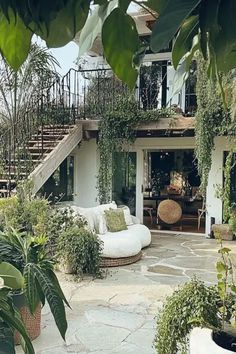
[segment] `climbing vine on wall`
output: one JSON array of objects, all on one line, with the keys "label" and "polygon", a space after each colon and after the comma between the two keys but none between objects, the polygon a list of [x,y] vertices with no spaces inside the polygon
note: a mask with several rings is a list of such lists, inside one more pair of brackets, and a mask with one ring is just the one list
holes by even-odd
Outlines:
[{"label": "climbing vine on wall", "polygon": [[98,144],[100,155],[100,165],[98,177],[98,194],[100,203],[105,203],[111,201],[112,191],[112,163],[113,153],[116,151],[127,151],[130,145],[135,141],[136,135],[136,128],[142,123],[152,121],[157,121],[161,117],[170,117],[174,113],[169,109],[165,109],[145,111],[139,109],[138,103],[135,99],[133,95],[127,95],[127,97],[122,96],[118,97],[112,109],[108,109],[104,116],[100,121],[99,134],[99,140]]},{"label": "climbing vine on wall", "polygon": [[212,82],[208,77],[207,70],[208,64],[199,53],[196,58],[197,62],[197,83],[196,87],[197,101],[198,108],[197,109],[195,127],[196,145],[195,154],[198,161],[198,171],[201,178],[201,189],[204,194],[205,192],[208,181],[208,176],[211,168],[212,160],[211,154],[214,147],[214,138],[218,134],[223,121],[227,120],[228,114],[227,110],[223,106],[222,100],[220,94],[217,90],[217,85]]}]

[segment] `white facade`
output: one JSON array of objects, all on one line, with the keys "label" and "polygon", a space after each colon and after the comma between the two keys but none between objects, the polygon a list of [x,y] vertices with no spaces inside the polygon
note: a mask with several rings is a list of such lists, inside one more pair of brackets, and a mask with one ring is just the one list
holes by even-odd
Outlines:
[{"label": "white facade", "polygon": [[72,152],[75,157],[74,196],[74,203],[82,207],[92,207],[98,205],[97,192],[97,176],[99,168],[99,158],[97,148],[96,139],[92,139],[89,141],[82,141],[80,145]]},{"label": "white facade", "polygon": [[[83,207],[90,207],[98,204],[97,191],[96,187],[97,183],[97,178],[99,166],[99,156],[97,148],[96,139],[90,139],[92,140],[82,142],[81,146],[74,151],[75,159],[75,203]],[[142,221],[143,217],[143,196],[142,192],[144,160],[144,151],[155,149],[194,149],[195,143],[195,137],[168,137],[164,138],[137,138],[131,150],[137,153],[136,184],[136,214]],[[211,217],[215,218],[216,223],[222,223],[222,202],[216,195],[216,190],[223,184],[223,159],[224,151],[228,151],[227,140],[225,137],[217,137],[215,140],[215,148],[212,153],[212,167],[210,172],[206,198],[207,213],[206,218],[206,236],[210,231],[210,221]]]}]

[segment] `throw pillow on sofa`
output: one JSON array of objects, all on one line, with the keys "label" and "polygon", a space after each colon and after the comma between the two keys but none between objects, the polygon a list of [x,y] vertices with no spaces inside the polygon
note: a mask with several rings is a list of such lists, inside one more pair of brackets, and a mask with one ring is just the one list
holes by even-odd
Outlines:
[{"label": "throw pillow on sofa", "polygon": [[124,230],[127,230],[127,226],[125,221],[124,212],[122,209],[109,209],[111,210],[106,210],[104,211],[106,220],[106,223],[108,231],[112,232],[116,232]]},{"label": "throw pillow on sofa", "polygon": [[133,225],[134,224],[132,218],[129,207],[124,205],[120,205],[119,207],[118,205],[118,208],[123,210],[124,212],[125,221],[127,226]]}]

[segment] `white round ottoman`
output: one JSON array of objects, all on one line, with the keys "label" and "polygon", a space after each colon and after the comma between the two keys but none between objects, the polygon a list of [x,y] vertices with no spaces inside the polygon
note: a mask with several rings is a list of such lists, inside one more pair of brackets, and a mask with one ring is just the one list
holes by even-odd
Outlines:
[{"label": "white round ottoman", "polygon": [[102,266],[106,267],[117,266],[125,265],[133,263],[139,260],[142,256],[141,249],[149,245],[151,241],[151,234],[148,228],[141,224],[133,224],[135,225],[128,226],[127,230],[116,232],[108,232],[103,235],[98,235],[103,242],[102,261]]}]

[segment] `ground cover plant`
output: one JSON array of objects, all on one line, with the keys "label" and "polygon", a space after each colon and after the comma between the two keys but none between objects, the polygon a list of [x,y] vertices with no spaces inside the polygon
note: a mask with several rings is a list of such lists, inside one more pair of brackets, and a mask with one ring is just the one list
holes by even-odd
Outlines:
[{"label": "ground cover plant", "polygon": [[235,344],[236,337],[232,335],[232,328],[236,328],[236,298],[235,269],[230,252],[232,251],[223,245],[221,235],[217,233],[217,241],[220,245],[218,252],[220,257],[216,264],[217,285],[209,286],[195,277],[185,284],[178,287],[171,296],[167,298],[162,309],[159,312],[157,316],[157,333],[155,343],[158,354],[175,354],[179,351],[182,353],[187,353],[189,341],[189,334],[194,327],[206,327],[213,330],[213,336],[218,344],[229,350],[235,351]]}]

